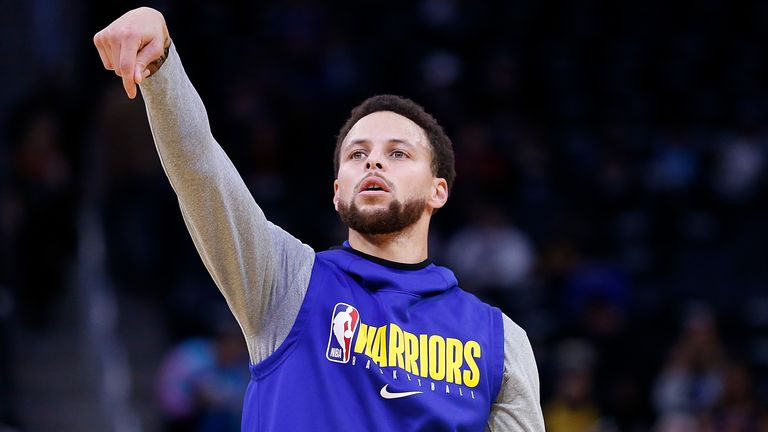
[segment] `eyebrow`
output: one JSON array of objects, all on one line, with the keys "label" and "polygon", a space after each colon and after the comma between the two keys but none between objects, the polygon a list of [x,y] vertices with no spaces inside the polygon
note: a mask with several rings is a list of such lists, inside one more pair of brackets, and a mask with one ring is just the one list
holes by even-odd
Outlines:
[{"label": "eyebrow", "polygon": [[[347,148],[351,146],[365,144],[370,144],[370,140],[366,139],[356,139],[347,143],[343,148]],[[387,143],[396,143],[405,145],[409,147],[415,148],[416,145],[404,140],[396,138],[387,139]]]}]

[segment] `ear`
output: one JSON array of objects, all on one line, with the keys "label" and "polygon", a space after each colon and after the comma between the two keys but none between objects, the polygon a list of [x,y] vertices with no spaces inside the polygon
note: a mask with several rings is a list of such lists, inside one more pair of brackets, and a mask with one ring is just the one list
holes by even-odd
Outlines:
[{"label": "ear", "polygon": [[340,198],[338,192],[339,194],[339,186],[338,179],[335,179],[333,185],[334,191],[333,202],[335,210],[338,212],[338,205]]},{"label": "ear", "polygon": [[433,178],[433,186],[431,195],[428,201],[428,205],[434,210],[441,208],[446,204],[448,197],[448,189],[446,180],[442,178]]}]

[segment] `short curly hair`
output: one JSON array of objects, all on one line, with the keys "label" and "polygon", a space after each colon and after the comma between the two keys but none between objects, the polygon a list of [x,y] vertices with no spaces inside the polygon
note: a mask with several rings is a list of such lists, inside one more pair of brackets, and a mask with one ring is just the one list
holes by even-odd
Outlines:
[{"label": "short curly hair", "polygon": [[337,138],[334,154],[334,168],[335,176],[338,176],[340,161],[340,150],[344,140],[353,126],[362,118],[374,112],[389,111],[399,114],[411,120],[424,130],[432,151],[431,167],[433,175],[446,180],[448,191],[451,191],[456,176],[455,167],[455,160],[452,142],[432,115],[426,112],[422,106],[407,98],[394,95],[377,95],[367,99],[352,109],[350,116],[341,128]]}]

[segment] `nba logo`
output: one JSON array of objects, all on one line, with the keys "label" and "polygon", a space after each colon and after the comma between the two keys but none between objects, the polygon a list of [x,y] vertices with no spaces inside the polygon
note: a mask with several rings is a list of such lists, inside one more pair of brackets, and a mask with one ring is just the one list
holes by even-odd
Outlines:
[{"label": "nba logo", "polygon": [[328,345],[326,353],[326,358],[332,362],[348,363],[351,352],[351,343],[359,322],[359,311],[354,307],[345,303],[337,303],[332,314],[331,326]]}]

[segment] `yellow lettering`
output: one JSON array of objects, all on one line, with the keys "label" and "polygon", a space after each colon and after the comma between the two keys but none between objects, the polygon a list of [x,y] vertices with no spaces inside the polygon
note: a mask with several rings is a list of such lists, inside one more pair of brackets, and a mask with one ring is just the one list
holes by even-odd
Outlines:
[{"label": "yellow lettering", "polygon": [[420,375],[423,377],[428,377],[428,370],[427,366],[428,358],[428,335],[422,333],[419,337],[419,354],[420,366],[419,370],[421,371]]},{"label": "yellow lettering", "polygon": [[360,322],[354,346],[354,352],[364,354],[380,367],[397,367],[415,375],[438,381],[445,380],[446,383],[453,383],[471,388],[476,387],[480,381],[480,371],[476,359],[482,358],[481,345],[473,339],[465,343],[455,338],[444,338],[439,335],[413,334],[392,323],[379,327],[370,326]]},{"label": "yellow lettering", "polygon": [[385,325],[377,328],[374,343],[373,341],[372,351],[370,356],[374,361],[378,363],[380,367],[387,367],[387,353],[386,338],[387,340],[386,330],[387,326]]},{"label": "yellow lettering", "polygon": [[410,373],[417,375],[419,374],[419,369],[416,362],[419,357],[418,354],[418,340],[417,336],[406,331],[403,331],[404,341],[405,369]]},{"label": "yellow lettering", "polygon": [[447,338],[446,341],[447,345],[446,354],[446,382],[460,384],[462,383],[461,367],[463,363],[463,348],[462,343],[459,339],[451,338]]},{"label": "yellow lettering", "polygon": [[403,332],[400,327],[393,323],[389,324],[389,365],[403,369],[404,367],[403,355],[405,347],[403,336]]},{"label": "yellow lettering", "polygon": [[464,385],[471,388],[478,385],[480,378],[480,371],[474,359],[481,357],[481,347],[475,340],[470,340],[464,346],[464,359],[470,370],[463,370],[463,375]]},{"label": "yellow lettering", "polygon": [[433,335],[429,339],[429,374],[432,379],[436,380],[440,380],[444,379],[445,373],[445,341],[441,336]]},{"label": "yellow lettering", "polygon": [[371,345],[372,345],[376,329],[375,327],[370,327],[365,324],[361,322],[359,325],[357,336],[354,348],[354,352],[359,353],[363,353],[370,357],[371,355]]}]

